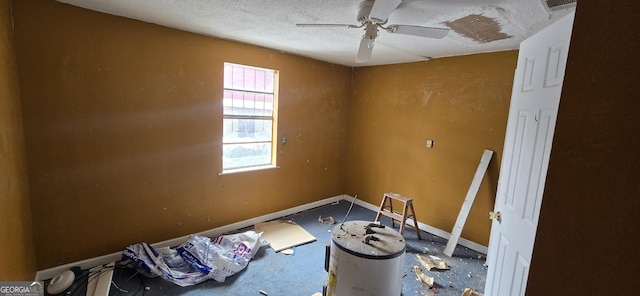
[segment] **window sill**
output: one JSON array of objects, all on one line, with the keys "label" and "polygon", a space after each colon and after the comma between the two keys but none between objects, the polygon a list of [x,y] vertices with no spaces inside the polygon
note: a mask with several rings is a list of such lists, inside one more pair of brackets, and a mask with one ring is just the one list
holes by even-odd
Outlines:
[{"label": "window sill", "polygon": [[246,168],[235,169],[225,170],[217,174],[220,176],[223,175],[235,174],[238,173],[255,171],[273,169],[280,168],[279,166],[273,165],[267,165],[263,166],[259,166]]}]

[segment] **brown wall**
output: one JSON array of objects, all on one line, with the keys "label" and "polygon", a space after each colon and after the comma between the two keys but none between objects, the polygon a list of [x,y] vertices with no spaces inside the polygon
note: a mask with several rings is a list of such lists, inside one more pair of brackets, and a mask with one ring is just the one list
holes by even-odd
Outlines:
[{"label": "brown wall", "polygon": [[[343,194],[347,115],[351,69],[256,47],[210,38],[137,21],[90,11],[51,1],[21,1],[13,1],[16,24],[16,46],[20,77],[36,245],[37,267],[41,269],[122,250],[126,245],[142,241],[155,242],[177,237],[330,197]],[[280,70],[279,137],[287,135],[288,143],[278,145],[278,169],[219,176],[221,161],[222,65],[227,61]]]},{"label": "brown wall", "polygon": [[[4,266],[18,266],[2,279],[31,278],[34,253],[39,256],[39,269],[116,251],[133,241],[157,241],[202,230],[343,193],[354,194],[371,203],[378,203],[382,192],[392,190],[414,197],[419,220],[442,229],[450,230],[484,147],[496,151],[462,237],[486,245],[489,227],[485,214],[492,207],[516,52],[506,52],[436,60],[428,62],[357,69],[350,87],[351,69],[200,36],[48,2],[16,1],[17,39],[33,203],[36,252],[32,251],[28,194],[22,161],[19,108],[15,105],[20,93],[16,84],[8,5],[3,6],[3,31],[2,65],[3,101],[3,141],[9,149],[0,167],[11,184],[3,199],[2,216],[2,246],[18,246],[22,252],[0,257]],[[611,26],[634,27],[626,23],[600,27],[583,19],[603,16],[584,4],[578,12],[548,185],[532,269],[529,292],[532,296],[546,292],[551,279],[563,276],[566,294],[590,275],[590,261],[583,259],[594,252],[594,248],[564,248],[560,246],[582,243],[584,237],[599,232],[600,254],[615,248],[630,251],[631,242],[622,237],[637,230],[637,220],[629,210],[637,208],[637,163],[618,158],[636,146],[620,144],[637,138],[637,123],[629,113],[638,108],[630,85],[637,77],[627,60],[606,60],[607,48],[594,51],[593,39],[606,39]],[[280,135],[289,136],[288,144],[280,147],[280,169],[219,177],[219,108],[220,68],[223,60],[281,69]],[[637,42],[612,43],[631,60],[637,59]],[[578,267],[549,273],[545,266],[559,260]],[[585,216],[596,216],[606,207],[617,219],[585,221]],[[581,175],[593,166],[599,166],[599,182],[591,175]],[[426,139],[436,140],[434,149],[424,148]],[[628,259],[607,257],[603,265]],[[350,146],[345,158],[347,126]],[[628,273],[616,263],[617,275]],[[623,14],[631,10],[610,11],[611,15]],[[624,206],[610,208],[611,199]],[[609,82],[585,84],[598,78]],[[611,137],[592,139],[593,134]],[[579,64],[588,64],[587,72]]]},{"label": "brown wall", "polygon": [[[392,191],[414,198],[414,207],[419,221],[446,231],[451,231],[473,178],[484,150],[489,149],[495,152],[463,231],[462,237],[486,246],[489,238],[490,222],[487,218],[487,212],[493,208],[505,131],[514,72],[517,60],[517,51],[504,52],[438,59],[427,62],[358,68],[355,72],[349,116],[349,134],[347,178],[347,192],[373,204],[380,204],[383,192]],[[428,139],[434,140],[434,146],[430,149],[425,146]]]},{"label": "brown wall", "polygon": [[[452,223],[453,200],[469,186],[457,174],[472,176],[482,145],[444,156],[443,144],[451,148],[460,140],[454,127],[446,134],[448,110],[431,114],[417,106],[429,92],[428,110],[439,93],[410,90],[415,93],[395,98],[394,93],[406,93],[395,80],[383,80],[375,67],[358,70],[352,105],[365,104],[370,110],[380,109],[382,102],[365,101],[378,84],[395,85],[388,113],[373,117],[352,107],[349,133],[368,142],[348,151],[348,167],[340,166],[344,139],[346,103],[350,70],[307,60],[67,7],[61,4],[20,0],[13,2],[18,23],[18,47],[25,118],[30,162],[39,268],[111,252],[132,241],[154,241],[345,192],[377,203],[382,191],[395,190],[439,206],[423,204],[416,209],[420,220],[444,228]],[[578,6],[557,127],[528,286],[527,295],[634,295],[639,255],[637,251],[640,166],[636,158],[640,126],[637,89],[639,41],[638,1],[625,0],[608,3],[581,2]],[[219,119],[206,119],[207,114],[217,114],[216,104],[209,99],[219,90],[220,63],[227,59],[294,71],[286,98],[290,103],[281,105],[281,134],[289,135],[289,143],[281,148],[281,169],[217,178]],[[29,211],[19,121],[18,96],[8,2],[0,2],[0,125],[1,137],[0,172],[2,179],[0,217],[0,279],[30,279],[34,269],[31,252]],[[418,64],[387,66],[386,70],[403,69],[419,74],[434,72],[434,63],[444,69],[455,66],[457,57]],[[459,181],[465,184],[448,189],[447,199],[434,200],[433,178]],[[385,126],[404,116],[419,118],[428,115],[411,129],[402,128],[392,135]],[[391,76],[416,81],[424,90],[434,77],[428,79],[391,72]],[[312,83],[311,69],[327,76],[325,84]],[[406,177],[405,167],[423,168],[422,176]],[[493,190],[485,182],[479,205],[487,208],[486,190]],[[421,150],[427,138],[436,140],[434,149]],[[488,170],[495,183],[497,163],[495,158]],[[317,159],[323,159],[332,173],[326,176],[317,172],[326,166]],[[398,164],[389,161],[394,151],[402,151]],[[406,152],[421,165],[407,165]],[[515,63],[514,53],[501,53],[510,63]],[[484,213],[472,213],[474,224],[479,222]],[[212,135],[205,135],[195,127],[208,127]],[[451,92],[440,99],[440,104],[448,104],[445,98],[457,96]],[[243,180],[259,184],[248,191]],[[318,109],[336,118],[315,116]],[[323,133],[318,127],[328,125],[333,133]],[[434,214],[438,207],[446,209],[447,215]],[[382,153],[372,158],[369,149],[377,149]],[[375,132],[385,136],[380,142],[372,137]],[[364,76],[374,78],[374,84],[361,81]],[[449,168],[455,162],[464,173]],[[487,241],[470,233],[471,240]],[[373,120],[384,128],[372,129]],[[267,192],[263,201],[256,190]],[[23,253],[6,253],[15,247]],[[415,186],[414,179],[429,184]],[[335,97],[334,105],[322,103]],[[328,79],[337,71],[338,80]],[[466,104],[459,113],[474,105]],[[237,211],[234,203],[245,206]],[[211,162],[209,167],[197,162]],[[337,87],[337,93],[326,93]],[[328,138],[332,145],[323,145]]]},{"label": "brown wall", "polygon": [[20,107],[20,96],[17,69],[14,46],[14,37],[12,25],[11,3],[7,1],[0,1],[0,281],[13,281],[29,279],[33,279],[36,271],[28,185],[27,178],[27,169],[24,146],[24,140]]},{"label": "brown wall", "polygon": [[557,124],[526,295],[636,295],[638,290],[636,285],[640,260],[637,241],[640,236],[640,160],[639,156],[640,138],[640,99],[638,84],[640,80],[640,24],[637,14],[640,9],[640,3],[633,0],[611,2],[578,2]]}]

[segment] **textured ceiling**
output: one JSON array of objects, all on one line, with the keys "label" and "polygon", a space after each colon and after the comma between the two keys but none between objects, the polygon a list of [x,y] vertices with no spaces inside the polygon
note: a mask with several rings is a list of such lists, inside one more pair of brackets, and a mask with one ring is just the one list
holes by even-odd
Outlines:
[{"label": "textured ceiling", "polygon": [[451,29],[444,39],[433,39],[389,33],[381,29],[373,51],[372,59],[364,63],[356,63],[355,59],[364,29],[333,27],[297,27],[296,23],[334,23],[358,25],[357,16],[361,0],[146,0],[142,1],[122,0],[57,0],[76,6],[210,36],[252,44],[315,59],[348,66],[367,66],[422,61],[434,58],[515,49],[519,48],[519,43],[569,12],[565,10],[556,11],[552,13],[545,8],[540,0],[406,0],[389,16],[388,24],[396,24],[438,27]]}]

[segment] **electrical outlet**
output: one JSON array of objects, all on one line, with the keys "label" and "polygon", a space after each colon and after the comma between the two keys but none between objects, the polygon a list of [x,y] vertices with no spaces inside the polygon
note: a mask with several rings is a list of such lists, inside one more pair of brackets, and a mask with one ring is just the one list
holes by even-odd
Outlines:
[{"label": "electrical outlet", "polygon": [[430,139],[426,141],[426,147],[429,148],[433,148],[434,142],[434,141]]}]

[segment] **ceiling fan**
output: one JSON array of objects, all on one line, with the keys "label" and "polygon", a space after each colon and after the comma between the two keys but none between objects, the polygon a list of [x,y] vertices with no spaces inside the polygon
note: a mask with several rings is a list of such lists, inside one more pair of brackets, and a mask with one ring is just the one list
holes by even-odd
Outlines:
[{"label": "ceiling fan", "polygon": [[365,32],[362,38],[356,58],[357,64],[371,60],[372,52],[380,28],[387,32],[421,37],[441,39],[448,35],[449,29],[443,28],[430,27],[407,25],[386,25],[389,16],[400,4],[402,0],[365,0],[360,3],[357,19],[360,25],[344,24],[295,24],[299,27],[335,27],[358,28],[364,28]]}]

